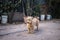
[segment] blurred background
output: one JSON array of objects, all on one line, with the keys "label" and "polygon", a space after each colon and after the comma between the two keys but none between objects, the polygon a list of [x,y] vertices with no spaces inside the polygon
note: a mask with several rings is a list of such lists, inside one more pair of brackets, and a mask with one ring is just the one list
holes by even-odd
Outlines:
[{"label": "blurred background", "polygon": [[26,16],[38,16],[40,20],[47,20],[56,19],[60,19],[60,0],[0,0],[0,24],[3,23],[8,23],[6,22],[11,23],[16,21],[19,22],[17,21],[22,22],[23,22],[23,17]]}]

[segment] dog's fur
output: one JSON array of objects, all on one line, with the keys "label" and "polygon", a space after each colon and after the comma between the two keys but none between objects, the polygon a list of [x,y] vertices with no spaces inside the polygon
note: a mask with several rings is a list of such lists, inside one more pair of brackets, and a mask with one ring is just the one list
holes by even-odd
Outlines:
[{"label": "dog's fur", "polygon": [[28,29],[28,30],[29,33],[33,33],[34,31],[34,24],[37,28],[38,31],[39,19],[36,17],[34,17],[34,18],[30,16],[29,16],[24,19],[27,21],[25,21],[27,25]]},{"label": "dog's fur", "polygon": [[29,33],[33,33],[34,31],[34,25],[33,27],[32,22],[28,23],[30,22],[27,22],[28,32]]},{"label": "dog's fur", "polygon": [[30,17],[27,17],[27,20],[26,23],[27,21],[28,33],[33,33],[34,31],[34,26],[32,24],[32,17],[28,16]]},{"label": "dog's fur", "polygon": [[33,23],[32,23],[35,27],[36,25],[37,31],[38,29],[39,23],[39,19],[36,17],[35,16],[32,20]]}]

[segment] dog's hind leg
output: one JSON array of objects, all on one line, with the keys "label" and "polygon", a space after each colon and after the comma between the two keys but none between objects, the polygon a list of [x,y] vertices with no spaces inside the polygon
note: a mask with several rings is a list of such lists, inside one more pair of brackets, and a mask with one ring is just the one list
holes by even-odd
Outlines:
[{"label": "dog's hind leg", "polygon": [[37,29],[36,29],[38,32],[38,24],[36,24]]},{"label": "dog's hind leg", "polygon": [[37,32],[38,30],[38,25],[37,27]]}]

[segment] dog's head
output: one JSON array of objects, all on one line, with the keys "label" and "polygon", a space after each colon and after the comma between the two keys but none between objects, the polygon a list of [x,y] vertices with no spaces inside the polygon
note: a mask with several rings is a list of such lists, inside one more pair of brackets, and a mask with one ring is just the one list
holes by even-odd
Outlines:
[{"label": "dog's head", "polygon": [[30,24],[32,23],[32,17],[28,16],[27,19],[27,23]]},{"label": "dog's head", "polygon": [[31,19],[27,19],[27,23],[30,24],[32,23],[32,20]]}]

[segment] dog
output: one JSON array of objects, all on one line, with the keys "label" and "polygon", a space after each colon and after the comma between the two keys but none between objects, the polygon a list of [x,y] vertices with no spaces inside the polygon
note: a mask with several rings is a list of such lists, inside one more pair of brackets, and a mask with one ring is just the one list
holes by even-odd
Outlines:
[{"label": "dog", "polygon": [[34,27],[35,25],[38,32],[39,20],[39,18],[37,17],[28,16],[24,19],[27,21],[25,21],[27,25],[28,29],[28,33],[34,33]]}]

